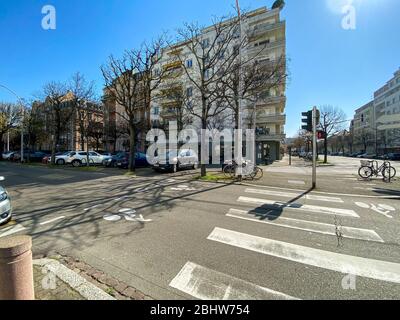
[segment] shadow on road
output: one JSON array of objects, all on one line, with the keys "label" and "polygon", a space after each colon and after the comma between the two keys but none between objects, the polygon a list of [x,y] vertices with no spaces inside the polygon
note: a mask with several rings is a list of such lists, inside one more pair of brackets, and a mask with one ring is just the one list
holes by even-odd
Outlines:
[{"label": "shadow on road", "polygon": [[273,221],[279,219],[283,212],[285,208],[300,208],[304,205],[295,202],[299,200],[311,192],[314,188],[311,188],[296,197],[285,203],[279,203],[268,205],[268,204],[260,206],[253,210],[248,213],[251,215],[253,215],[261,220],[266,220]]}]

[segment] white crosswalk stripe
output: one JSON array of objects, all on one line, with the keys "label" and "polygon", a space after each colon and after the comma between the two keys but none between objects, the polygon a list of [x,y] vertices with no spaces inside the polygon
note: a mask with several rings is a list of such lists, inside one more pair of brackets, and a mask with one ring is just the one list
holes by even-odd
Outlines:
[{"label": "white crosswalk stripe", "polygon": [[286,209],[291,210],[308,211],[306,212],[325,214],[344,216],[356,218],[360,217],[354,210],[348,209],[344,209],[327,207],[321,206],[309,205],[298,203],[285,203],[277,201],[246,197],[242,196],[238,198],[238,202],[259,205],[267,205],[272,206],[275,208],[284,210]]},{"label": "white crosswalk stripe", "polygon": [[[245,188],[245,193],[249,193],[266,195],[271,196],[276,196],[288,198],[296,198],[301,196],[303,194],[299,193],[285,192],[280,191],[268,190],[261,190],[257,189],[247,188],[246,190]],[[312,195],[305,195],[300,198],[303,198],[309,200],[338,203],[342,203],[344,202],[341,198],[335,197],[318,196]]]},{"label": "white crosswalk stripe", "polygon": [[[311,232],[323,234],[336,236],[336,226],[332,224],[328,224],[310,221],[282,217],[278,217],[268,214],[263,215],[253,212],[234,209],[230,209],[227,215],[229,217],[260,223],[301,230]],[[341,226],[340,231],[343,237],[369,241],[384,242],[382,238],[373,230],[364,229]],[[268,218],[277,218],[275,221],[268,220]],[[261,220],[260,218],[265,218]]]},{"label": "white crosswalk stripe", "polygon": [[290,296],[264,287],[259,286],[213,270],[201,266],[188,261],[175,278],[171,281],[170,286],[194,297],[198,299],[207,300],[291,300],[296,298]]},{"label": "white crosswalk stripe", "polygon": [[341,254],[279,241],[269,239],[220,228],[215,228],[212,233],[208,236],[209,240],[252,251],[267,255],[276,257],[303,264],[326,269],[342,273],[395,283],[400,283],[400,264],[389,262]]}]

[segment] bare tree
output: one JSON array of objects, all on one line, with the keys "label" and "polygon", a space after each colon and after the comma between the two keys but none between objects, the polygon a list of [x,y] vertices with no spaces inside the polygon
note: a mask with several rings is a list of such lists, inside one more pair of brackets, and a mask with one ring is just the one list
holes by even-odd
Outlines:
[{"label": "bare tree", "polygon": [[355,140],[355,144],[357,145],[361,145],[363,149],[362,150],[363,152],[367,152],[367,148],[369,144],[373,143],[374,139],[374,136],[371,130],[364,128],[363,128],[359,131],[358,131],[354,138]]},{"label": "bare tree", "polygon": [[44,105],[46,110],[48,123],[51,135],[51,164],[55,165],[55,155],[58,144],[60,145],[62,133],[65,133],[75,112],[73,105],[70,104],[70,97],[66,94],[68,94],[67,86],[63,83],[59,82],[50,82],[44,86],[43,91],[45,99]]},{"label": "bare tree", "polygon": [[[180,44],[171,47],[178,63],[184,73],[190,94],[186,94],[188,102],[187,105],[187,112],[194,116],[200,123],[200,128],[205,131],[210,123],[210,119],[217,117],[230,108],[225,98],[225,93],[227,89],[227,85],[224,79],[228,71],[234,67],[239,51],[238,49],[241,45],[240,35],[238,33],[238,23],[237,19],[223,19],[215,19],[212,27],[205,33],[203,29],[196,24],[185,24],[184,27],[178,30]],[[201,175],[206,176],[206,165],[205,165],[202,153]],[[209,145],[205,142],[206,136],[201,134],[201,146]]]},{"label": "bare tree", "polygon": [[[107,64],[102,66],[101,69],[106,87],[106,99],[114,102],[123,108],[123,112],[116,111],[122,118],[127,121],[129,129],[130,154],[129,171],[134,173],[135,169],[136,138],[138,130],[150,126],[150,106],[152,93],[159,85],[166,72],[163,68],[156,73],[156,67],[161,58],[160,53],[165,40],[162,36],[158,40],[154,41],[150,44],[145,44],[138,50],[133,50],[125,51],[124,55],[120,59],[110,56]],[[147,119],[143,116],[147,114]]]},{"label": "bare tree", "polygon": [[88,82],[85,78],[81,73],[77,72],[72,77],[69,86],[69,90],[72,94],[72,98],[71,102],[75,111],[75,116],[77,120],[79,128],[80,138],[80,142],[81,150],[85,150],[85,141],[86,143],[86,152],[87,150],[86,162],[87,166],[90,166],[89,157],[89,131],[91,126],[91,122],[95,121],[94,119],[101,113],[98,107],[95,102],[94,82]]},{"label": "bare tree", "polygon": [[328,163],[328,138],[333,134],[343,129],[345,125],[346,120],[346,116],[343,110],[338,107],[334,107],[329,105],[324,106],[320,107],[320,128],[324,133],[325,136],[324,141],[324,163]]},{"label": "bare tree", "polygon": [[[29,150],[33,150],[36,146],[37,142],[45,140],[47,136],[45,129],[45,125],[44,120],[41,114],[36,107],[34,109],[34,103],[30,103],[31,106],[25,109],[23,118],[24,134],[25,140]],[[30,161],[28,152],[27,158],[28,162]]]},{"label": "bare tree", "polygon": [[4,149],[3,139],[5,134],[9,133],[13,128],[15,128],[21,124],[22,116],[22,108],[15,104],[10,103],[0,102],[0,157],[1,160]]}]

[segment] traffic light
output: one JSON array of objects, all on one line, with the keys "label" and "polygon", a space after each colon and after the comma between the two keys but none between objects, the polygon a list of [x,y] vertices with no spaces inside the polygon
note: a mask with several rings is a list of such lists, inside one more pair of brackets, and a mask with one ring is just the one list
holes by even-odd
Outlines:
[{"label": "traffic light", "polygon": [[312,132],[313,131],[312,120],[312,116],[313,112],[311,111],[307,111],[309,112],[303,112],[302,115],[302,129],[308,131],[308,132]]},{"label": "traffic light", "polygon": [[317,138],[318,140],[322,140],[325,139],[325,132],[320,130],[318,131],[317,132]]}]

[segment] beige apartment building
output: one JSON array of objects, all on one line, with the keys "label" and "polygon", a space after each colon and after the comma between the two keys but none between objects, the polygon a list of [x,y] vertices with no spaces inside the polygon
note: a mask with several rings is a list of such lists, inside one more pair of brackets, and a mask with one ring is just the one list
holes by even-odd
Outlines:
[{"label": "beige apartment building", "polygon": [[400,68],[389,81],[383,86],[374,92],[374,100],[356,110],[354,118],[352,122],[351,129],[354,139],[354,146],[356,151],[363,151],[372,154],[381,154],[393,152],[395,153],[400,152]]},{"label": "beige apartment building", "polygon": [[[281,158],[280,149],[286,137],[284,128],[286,120],[285,111],[286,99],[285,95],[286,83],[284,82],[264,92],[258,92],[263,98],[255,102],[242,101],[243,119],[242,123],[243,128],[251,128],[256,129],[256,135],[257,163],[264,163],[268,160],[273,161]],[[163,52],[159,68],[170,70],[171,76],[165,80],[154,94],[151,111],[151,120],[154,126],[164,125],[172,120],[177,120],[179,129],[179,121],[197,128],[202,127],[196,122],[196,118],[187,114],[184,122],[177,118],[177,109],[183,102],[162,91],[174,89],[178,92],[184,92],[186,96],[196,97],[196,87],[189,80],[182,64],[184,63],[186,71],[196,67],[195,55],[187,49],[186,43],[179,43]],[[264,7],[247,13],[242,21],[242,33],[246,34],[247,44],[242,50],[241,55],[245,60],[256,60],[262,63],[273,63],[277,61],[285,61],[286,49],[286,32],[285,21],[280,20],[280,9],[270,10]],[[202,41],[206,44],[215,40],[215,28],[211,26],[202,30]],[[225,121],[223,127],[233,129],[232,115],[228,111],[221,117]],[[185,57],[185,61],[176,61],[176,53]],[[240,42],[240,33],[236,39]],[[284,66],[286,74],[286,62]]]},{"label": "beige apartment building", "polygon": [[[155,73],[168,71],[168,75],[152,94],[150,114],[145,111],[141,114],[141,123],[151,123],[152,128],[160,128],[167,129],[169,121],[178,121],[178,129],[189,126],[200,130],[201,126],[197,118],[187,111],[191,104],[199,106],[198,89],[188,78],[186,70],[196,70],[196,58],[187,47],[188,40],[164,49],[160,53],[159,62],[155,69]],[[284,128],[286,120],[285,111],[286,100],[285,93],[286,85],[285,81],[265,92],[258,92],[264,98],[250,102],[242,101],[243,119],[242,123],[243,129],[250,128],[256,129],[257,163],[264,163],[268,160],[273,161],[281,158],[280,149],[286,137]],[[243,59],[258,61],[262,63],[271,64],[277,61],[284,61],[284,71],[286,75],[286,29],[285,22],[280,19],[280,9],[269,9],[264,7],[246,13],[242,23],[241,32],[246,35],[247,45],[240,51]],[[124,120],[119,116],[124,110],[114,102],[107,101],[106,126],[116,133]],[[127,142],[128,136],[124,134],[119,135],[107,134],[110,138],[106,145],[111,149],[125,150],[130,146]],[[223,122],[218,125],[219,129],[223,128],[234,129],[235,125],[233,120],[232,111],[228,110],[216,120]],[[201,30],[201,40],[205,47],[216,39],[214,25]],[[144,132],[140,132],[137,138],[139,142],[138,150],[143,151],[146,147]],[[234,50],[235,42],[240,42],[242,36],[238,31],[237,39],[232,41],[230,50]],[[223,22],[228,24],[232,21],[237,21],[237,17]],[[177,61],[177,55],[183,56],[184,60]],[[185,101],[190,97],[191,102]]]}]

